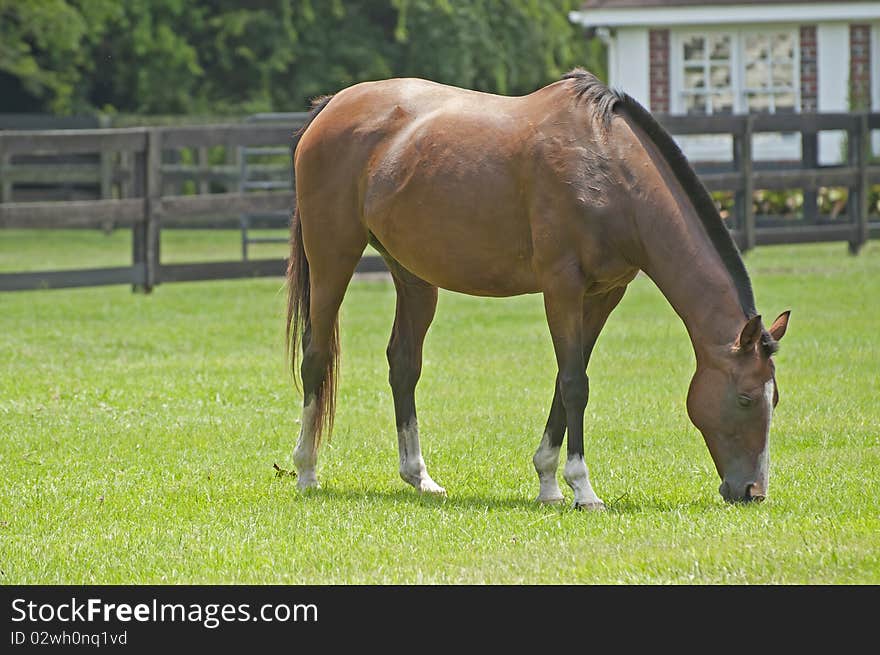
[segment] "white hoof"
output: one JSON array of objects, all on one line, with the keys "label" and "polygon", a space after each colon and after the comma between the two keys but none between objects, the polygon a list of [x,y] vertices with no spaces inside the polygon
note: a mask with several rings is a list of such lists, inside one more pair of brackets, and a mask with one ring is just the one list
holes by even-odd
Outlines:
[{"label": "white hoof", "polygon": [[415,472],[408,471],[405,467],[400,470],[400,475],[403,480],[411,485],[421,493],[426,493],[436,495],[446,495],[446,490],[433,481],[427,472],[423,462],[419,462]]},{"label": "white hoof", "polygon": [[299,472],[297,476],[297,488],[301,491],[306,491],[312,489],[319,489],[319,484],[316,475],[314,471],[307,471],[305,472]]},{"label": "white hoof", "polygon": [[432,494],[436,496],[446,496],[446,490],[431,479],[427,472],[423,470],[421,475],[407,475],[401,471],[400,476],[405,483],[413,485],[420,493],[427,494]]},{"label": "white hoof", "polygon": [[594,501],[586,502],[575,502],[573,505],[573,509],[577,510],[594,511],[605,511],[606,507],[603,501],[599,500]]},{"label": "white hoof", "polygon": [[558,504],[564,501],[564,497],[561,493],[553,494],[545,494],[541,493],[536,497],[536,502],[543,504]]},{"label": "white hoof", "polygon": [[425,493],[440,496],[447,496],[447,493],[445,489],[437,484],[429,477],[421,480],[417,487],[420,493]]}]

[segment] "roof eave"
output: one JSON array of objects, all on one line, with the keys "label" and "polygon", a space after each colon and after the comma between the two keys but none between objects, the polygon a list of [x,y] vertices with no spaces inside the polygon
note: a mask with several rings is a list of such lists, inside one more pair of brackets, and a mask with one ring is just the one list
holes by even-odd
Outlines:
[{"label": "roof eave", "polygon": [[622,27],[723,24],[841,22],[880,20],[880,3],[846,2],[827,2],[823,3],[799,3],[762,5],[730,5],[622,8],[580,10],[570,12],[568,17],[571,22],[587,27]]}]

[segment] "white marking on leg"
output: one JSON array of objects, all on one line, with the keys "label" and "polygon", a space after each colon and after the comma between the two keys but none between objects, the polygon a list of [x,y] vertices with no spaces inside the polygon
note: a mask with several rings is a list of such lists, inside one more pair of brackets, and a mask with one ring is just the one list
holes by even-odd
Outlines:
[{"label": "white marking on leg", "polygon": [[574,507],[579,508],[600,510],[605,508],[603,501],[596,495],[591,485],[587,468],[582,455],[570,455],[566,462],[563,475],[564,479],[574,492]]},{"label": "white marking on leg", "polygon": [[545,431],[537,450],[532,459],[534,466],[539,478],[539,494],[536,500],[543,503],[556,503],[562,501],[563,497],[557,479],[557,472],[559,460],[560,446],[550,446],[550,434]]},{"label": "white marking on leg", "polygon": [[297,487],[301,490],[319,487],[316,475],[317,451],[315,444],[315,425],[314,420],[317,409],[315,397],[303,408],[300,434],[294,452],[294,463],[297,470]]},{"label": "white marking on leg", "polygon": [[399,461],[399,470],[401,478],[421,492],[442,495],[446,495],[446,490],[434,482],[429,475],[420,451],[420,445],[417,419],[413,419],[398,429]]}]

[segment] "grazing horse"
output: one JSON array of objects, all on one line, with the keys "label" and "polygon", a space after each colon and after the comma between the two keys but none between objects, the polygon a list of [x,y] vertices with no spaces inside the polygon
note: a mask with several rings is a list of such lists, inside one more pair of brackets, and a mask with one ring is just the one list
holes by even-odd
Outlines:
[{"label": "grazing horse", "polygon": [[541,292],[558,368],[550,414],[533,460],[539,481],[538,502],[562,501],[557,475],[562,439],[568,433],[564,479],[573,491],[575,508],[602,509],[604,505],[592,487],[584,457],[584,413],[588,398],[587,363],[602,327],[640,269],[653,280],[685,324],[697,358],[687,400],[688,415],[703,436],[722,482],[719,491],[728,502],[764,499],[768,488],[768,438],[772,412],[778,400],[772,356],[789,323],[786,311],[767,330],[756,311],[750,280],[738,251],[713,202],[672,138],[635,99],[607,87],[585,70],[575,69],[560,80],[523,97],[507,97],[460,89],[419,79],[398,79],[361,83],[315,102],[307,123],[293,142],[297,203],[292,220],[288,284],[287,336],[294,373],[301,339],[302,423],[294,454],[299,489],[317,486],[316,466],[321,434],[332,429],[339,347],[337,314],[347,287],[368,242],[383,255],[397,291],[396,314],[387,353],[398,435],[400,476],[421,492],[445,494],[428,473],[421,452],[414,394],[421,370],[423,341],[435,313],[439,288],[472,295],[502,297]]}]

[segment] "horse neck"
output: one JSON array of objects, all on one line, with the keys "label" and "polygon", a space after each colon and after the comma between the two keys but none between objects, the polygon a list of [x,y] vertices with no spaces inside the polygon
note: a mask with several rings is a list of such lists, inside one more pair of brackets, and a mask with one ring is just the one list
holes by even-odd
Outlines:
[{"label": "horse neck", "polygon": [[745,321],[745,316],[733,278],[707,233],[692,201],[671,172],[667,171],[663,176],[666,184],[654,186],[655,191],[644,198],[635,215],[643,250],[640,268],[652,279],[683,321],[689,334],[699,363],[706,355],[734,342]]}]

